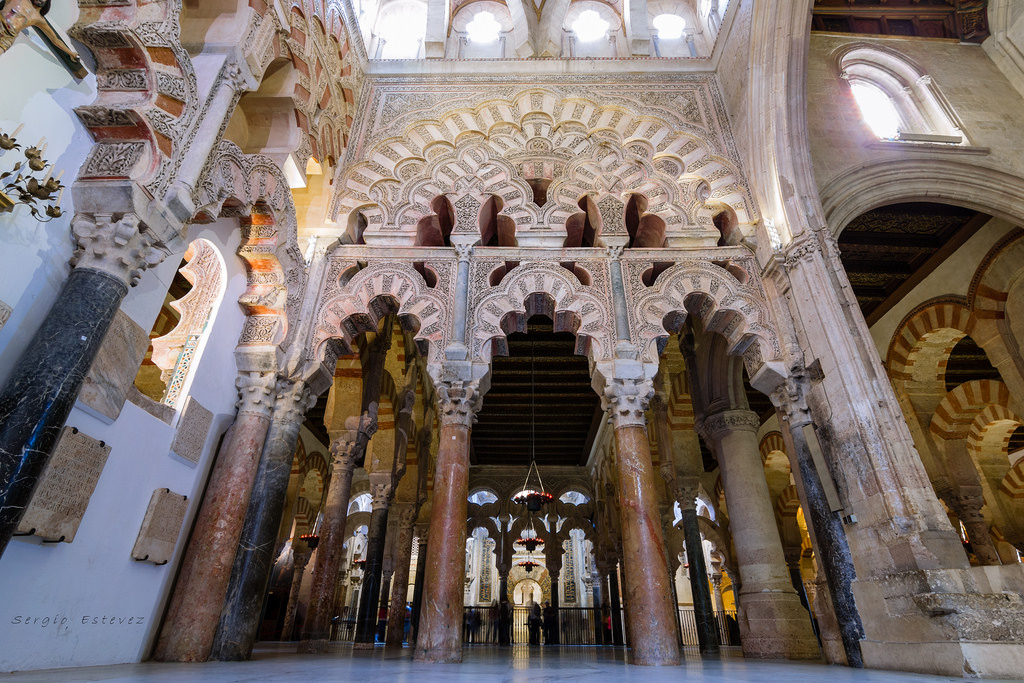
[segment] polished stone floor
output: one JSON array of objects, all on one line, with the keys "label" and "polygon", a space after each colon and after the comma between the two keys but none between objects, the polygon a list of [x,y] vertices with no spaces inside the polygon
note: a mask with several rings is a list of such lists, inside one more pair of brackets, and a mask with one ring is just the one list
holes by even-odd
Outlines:
[{"label": "polished stone floor", "polygon": [[463,664],[445,665],[413,663],[410,649],[387,654],[380,646],[376,651],[352,653],[351,645],[335,645],[330,653],[322,656],[294,655],[295,644],[261,644],[251,662],[188,664],[148,663],[1,674],[0,681],[23,683],[81,683],[94,682],[131,683],[283,683],[287,682],[350,683],[419,683],[442,681],[446,683],[479,683],[484,680],[505,683],[538,683],[577,681],[588,683],[652,683],[685,682],[746,683],[922,683],[938,681],[960,681],[964,679],[826,666],[822,664],[748,660],[733,651],[714,658],[701,658],[695,651],[687,653],[682,667],[654,668],[627,666],[621,649],[582,647],[528,647],[501,648],[486,645],[465,647]]}]

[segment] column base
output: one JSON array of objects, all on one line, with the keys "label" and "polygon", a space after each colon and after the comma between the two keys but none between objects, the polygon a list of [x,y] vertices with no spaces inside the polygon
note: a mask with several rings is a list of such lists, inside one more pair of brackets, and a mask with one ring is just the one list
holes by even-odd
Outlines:
[{"label": "column base", "polygon": [[773,659],[820,659],[821,651],[811,625],[810,616],[794,592],[757,592],[745,593],[741,590],[739,598],[740,607],[738,617],[743,655],[748,658]]},{"label": "column base", "polygon": [[658,649],[638,648],[634,647],[629,652],[627,660],[629,664],[640,666],[675,666],[679,665],[681,661],[679,648],[675,647]]},{"label": "column base", "polygon": [[375,642],[353,642],[353,650],[373,650],[375,646]]},{"label": "column base", "polygon": [[862,647],[865,666],[947,676],[990,678],[1017,678],[1024,669],[1024,601],[1020,598],[1024,588],[1024,568],[1011,565],[907,572],[872,580],[854,581],[853,588],[866,632]]},{"label": "column base", "polygon": [[308,640],[300,641],[297,649],[297,653],[302,654],[320,654],[325,653],[328,649],[330,641],[327,639],[312,639]]},{"label": "column base", "polygon": [[414,653],[413,657],[414,661],[429,663],[461,663],[463,659],[462,649],[460,646],[457,650],[445,649],[433,649],[425,650],[417,649]]}]

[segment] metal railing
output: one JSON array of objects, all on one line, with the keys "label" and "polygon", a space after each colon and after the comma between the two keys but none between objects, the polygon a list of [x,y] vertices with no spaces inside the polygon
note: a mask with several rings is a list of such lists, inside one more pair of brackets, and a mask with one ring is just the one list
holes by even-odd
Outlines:
[{"label": "metal railing", "polygon": [[[611,644],[610,622],[605,611],[599,608],[560,607],[551,624],[545,625],[543,615],[537,627],[535,644],[588,645],[600,645]],[[464,607],[463,638],[465,643],[488,643],[495,644],[501,642],[499,631],[501,626],[498,609],[483,607]],[[510,612],[508,640],[510,644],[527,644],[531,642],[530,608],[525,606],[514,606]]]},{"label": "metal railing", "polygon": [[[740,642],[738,624],[735,610],[727,610],[723,611],[715,611],[714,614],[718,629],[720,645],[725,646],[740,646]],[[697,622],[694,608],[679,606],[678,611],[683,644],[687,646],[699,646]]]}]

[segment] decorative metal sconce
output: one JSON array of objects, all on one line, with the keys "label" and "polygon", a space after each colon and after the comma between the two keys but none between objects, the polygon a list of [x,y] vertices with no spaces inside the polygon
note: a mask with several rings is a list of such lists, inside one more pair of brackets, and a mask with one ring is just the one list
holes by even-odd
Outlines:
[{"label": "decorative metal sconce", "polygon": [[[46,141],[43,137],[37,145],[23,149],[24,160],[17,160],[11,169],[0,173],[0,213],[10,213],[19,203],[28,206],[32,215],[37,221],[46,222],[63,215],[60,204],[65,186],[60,181],[63,171],[53,178],[53,167],[43,156],[46,150]],[[0,131],[0,157],[10,151],[22,149],[22,145],[18,144],[16,137],[24,126],[20,124],[11,136]],[[45,172],[45,177],[39,177]]]}]

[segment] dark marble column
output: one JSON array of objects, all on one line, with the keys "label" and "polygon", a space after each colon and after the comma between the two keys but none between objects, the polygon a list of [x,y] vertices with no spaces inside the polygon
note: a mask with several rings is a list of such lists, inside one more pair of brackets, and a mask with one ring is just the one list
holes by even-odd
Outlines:
[{"label": "dark marble column", "polygon": [[779,415],[780,422],[787,427],[783,431],[787,444],[792,444],[791,460],[806,519],[809,523],[817,559],[823,571],[849,666],[860,668],[864,665],[860,642],[865,634],[852,589],[852,583],[855,578],[852,556],[843,525],[838,512],[833,512],[827,498],[821,477],[815,465],[803,427],[814,425],[806,402],[809,380],[801,374],[790,377],[771,397]]},{"label": "dark marble column", "polygon": [[717,622],[715,618],[706,565],[695,502],[697,492],[686,490],[680,501],[682,516],[682,525],[689,566],[689,578],[694,606],[700,652],[706,654],[717,654],[720,650]]},{"label": "dark marble column", "polygon": [[611,412],[615,432],[618,491],[623,549],[624,585],[632,663],[642,665],[677,665],[680,660],[680,650],[676,636],[676,609],[671,603],[671,584],[664,544],[644,413],[654,390],[650,380],[611,379],[604,389],[604,399]]},{"label": "dark marble column", "polygon": [[622,613],[618,577],[617,568],[614,564],[608,573],[609,587],[609,593],[611,604],[612,630],[612,635],[613,645],[622,647],[625,643],[622,627]]},{"label": "dark marble column", "polygon": [[363,585],[357,610],[354,649],[373,649],[377,630],[378,612],[381,595],[382,574],[388,523],[388,515],[392,491],[391,474],[387,473],[387,482],[374,482],[373,478],[378,475],[371,475],[372,511],[368,531],[366,561],[364,568]]},{"label": "dark marble column", "polygon": [[414,503],[394,504],[394,512],[398,519],[395,555],[395,568],[389,609],[386,648],[401,648],[403,644],[407,601],[413,534],[413,525],[419,509]]},{"label": "dark marble column", "polygon": [[332,471],[325,498],[318,550],[313,572],[309,607],[303,628],[298,653],[325,653],[329,643],[331,630],[330,621],[333,615],[336,581],[344,554],[345,531],[352,479],[355,467],[364,460],[366,445],[376,430],[376,403],[374,410],[360,417],[351,417],[346,420],[347,432],[332,443]]},{"label": "dark marble column", "polygon": [[306,411],[311,406],[313,397],[303,381],[283,379],[277,382],[277,393],[273,417],[258,468],[234,562],[226,599],[210,658],[222,661],[249,660],[258,634],[260,620],[273,566],[275,548],[301,425]]},{"label": "dark marble column", "polygon": [[417,550],[417,564],[414,588],[411,621],[410,642],[414,647],[418,639],[421,611],[426,569],[428,545],[427,538],[429,531],[426,525],[417,525],[418,529],[417,534],[418,545]]},{"label": "dark marble column", "polygon": [[600,573],[595,573],[590,576],[588,584],[591,589],[594,619],[595,645],[604,645],[604,624],[601,582]]},{"label": "dark marble column", "polygon": [[305,570],[312,553],[307,549],[299,550],[293,548],[293,573],[281,636],[281,641],[289,641],[295,638],[293,634],[299,594]]},{"label": "dark marble column", "polygon": [[0,557],[16,530],[106,333],[130,286],[137,282],[143,269],[161,262],[165,254],[150,232],[141,233],[138,218],[131,213],[115,223],[111,216],[90,218],[80,214],[72,220],[72,229],[77,248],[70,262],[75,266],[37,332],[25,348],[0,392]]},{"label": "dark marble column", "polygon": [[462,660],[462,635],[468,481],[470,427],[477,411],[480,400],[476,385],[463,386],[454,384],[442,384],[437,387],[440,424],[439,441],[430,525],[431,551],[427,561],[424,592],[426,607],[422,614],[414,657],[416,661],[437,662],[458,662]]},{"label": "dark marble column", "polygon": [[241,396],[236,419],[231,429],[231,436],[217,456],[192,533],[153,657],[158,661],[205,662],[209,657],[226,594],[257,467],[265,442],[275,401],[276,375],[252,372],[241,373],[236,381]]},{"label": "dark marble column", "polygon": [[552,545],[557,546],[558,551],[558,562],[552,562],[548,561],[548,569],[551,581],[551,597],[550,601],[552,606],[555,610],[555,625],[549,626],[548,633],[551,641],[545,640],[545,644],[560,644],[560,630],[559,625],[561,616],[558,611],[560,607],[560,576],[562,564],[561,559],[561,544],[554,540]]}]

